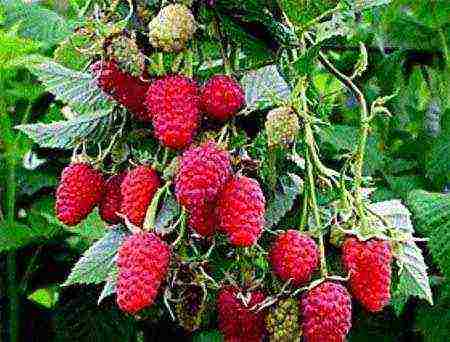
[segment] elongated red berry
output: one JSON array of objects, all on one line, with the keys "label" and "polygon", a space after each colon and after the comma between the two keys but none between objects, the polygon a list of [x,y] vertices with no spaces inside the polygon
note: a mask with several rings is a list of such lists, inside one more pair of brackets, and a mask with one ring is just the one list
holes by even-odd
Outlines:
[{"label": "elongated red berry", "polygon": [[238,176],[231,179],[225,186],[223,191],[218,197],[216,212],[218,223],[218,229],[227,234],[230,242],[235,246],[250,246],[256,243],[262,232],[264,224],[265,206],[265,200],[264,195],[257,181],[253,179],[243,176]]},{"label": "elongated red berry", "polygon": [[56,196],[56,214],[59,220],[65,224],[71,226],[77,225],[79,223],[91,213],[93,209],[100,201],[104,190],[104,180],[101,172],[95,169],[87,163],[72,163],[63,170],[60,183],[57,189]]},{"label": "elongated red berry", "polygon": [[219,328],[225,337],[225,341],[242,342],[261,342],[266,331],[265,326],[265,310],[258,311],[253,308],[256,304],[260,303],[265,300],[265,295],[261,292],[257,291],[251,292],[242,296],[248,299],[248,303],[244,303],[237,295],[241,290],[228,286],[221,289],[218,295],[217,302],[218,312]]},{"label": "elongated red berry", "polygon": [[146,105],[153,118],[153,123],[156,136],[163,145],[175,149],[181,149],[187,147],[191,142],[195,134],[200,122],[200,118],[198,87],[192,79],[179,75],[170,75],[160,79],[152,83],[147,92],[146,99]]},{"label": "elongated red berry", "polygon": [[122,218],[116,214],[121,210],[122,199],[121,188],[122,182],[126,175],[126,172],[124,172],[119,174],[111,176],[105,183],[105,188],[102,199],[99,204],[99,213],[102,219],[106,222],[112,224],[116,224],[121,222]]},{"label": "elongated red berry", "polygon": [[226,75],[215,75],[206,83],[201,92],[201,109],[210,117],[217,120],[226,120],[232,117],[243,107],[245,100],[244,91],[237,81],[231,77]]},{"label": "elongated red berry", "polygon": [[310,237],[295,230],[288,230],[278,236],[271,249],[270,254],[270,261],[274,272],[281,280],[285,281],[292,280],[293,284],[299,285],[309,281],[313,273],[317,269],[319,262],[319,250],[314,240]]},{"label": "elongated red berry", "polygon": [[146,107],[144,102],[146,93],[149,85],[139,78],[128,74],[121,71],[115,61],[98,61],[91,66],[91,72],[95,75],[97,84],[103,91],[111,96],[115,100],[125,107],[134,114],[135,118],[141,121],[151,121],[151,116]]},{"label": "elongated red berry", "polygon": [[160,184],[160,180],[155,170],[148,166],[141,165],[128,172],[121,185],[122,202],[121,209],[121,213],[127,217],[130,222],[137,226],[142,226],[147,210],[156,191]]},{"label": "elongated red berry", "polygon": [[191,148],[184,152],[176,178],[175,189],[177,198],[180,203],[185,206],[190,206],[198,204],[215,202],[218,195],[223,189],[231,174],[231,167],[230,156],[228,152],[219,148],[214,142],[210,141],[198,147]]},{"label": "elongated red berry", "polygon": [[377,312],[382,310],[384,306],[388,304],[390,300],[391,268],[392,254],[389,242],[376,239],[371,239],[367,241],[360,241],[353,237],[346,239],[342,247],[343,254],[342,257],[344,266],[350,274],[350,285],[351,291],[355,298],[370,312]]},{"label": "elongated red berry", "polygon": [[121,310],[133,314],[152,304],[157,296],[159,288],[166,278],[170,261],[170,250],[167,244],[153,233],[138,233],[127,237],[119,249],[117,263],[118,267],[117,290],[117,303]]},{"label": "elongated red berry", "polygon": [[324,282],[315,287],[311,290],[301,299],[300,310],[302,317],[302,331],[306,341],[311,342],[344,342],[347,335],[351,327],[352,310],[351,305],[351,298],[345,287],[339,284],[331,282]]}]

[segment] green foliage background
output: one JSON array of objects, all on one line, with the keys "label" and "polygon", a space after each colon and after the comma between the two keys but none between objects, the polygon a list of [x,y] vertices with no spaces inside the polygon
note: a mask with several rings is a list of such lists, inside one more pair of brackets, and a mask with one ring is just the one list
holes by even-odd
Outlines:
[{"label": "green foliage background", "polygon": [[[363,41],[368,51],[368,69],[357,82],[370,102],[381,96],[395,95],[388,105],[392,118],[376,118],[368,141],[364,175],[371,178],[376,189],[372,196],[373,202],[400,198],[411,212],[416,233],[430,241],[420,244],[430,269],[435,306],[413,298],[404,306],[389,308],[377,315],[368,316],[357,306],[350,341],[397,341],[408,339],[434,342],[447,341],[450,334],[450,178],[450,56],[450,7],[448,1],[404,0],[393,1],[371,0],[341,1],[343,8],[352,8],[345,16],[331,13],[338,1],[271,0],[228,1],[216,1],[217,18],[222,35],[240,46],[243,57],[240,63],[242,72],[276,62],[279,71],[287,80],[307,74],[313,81],[314,110],[320,118],[331,124],[318,131],[321,153],[330,165],[342,165],[343,155],[352,151],[357,142],[359,109],[355,98],[316,62],[319,49],[328,53],[340,70],[349,75],[360,57],[358,42]],[[103,288],[97,286],[106,276],[96,274],[86,285],[68,289],[60,287],[76,260],[106,233],[104,226],[96,212],[76,229],[67,229],[53,216],[54,191],[60,171],[70,158],[70,149],[81,137],[100,142],[110,133],[110,104],[98,90],[89,86],[90,76],[85,70],[88,62],[69,43],[75,29],[84,24],[86,14],[96,1],[85,0],[24,2],[17,0],[0,0],[0,193],[1,198],[0,247],[0,307],[8,304],[7,287],[13,281],[17,286],[13,290],[20,304],[21,325],[19,329],[26,341],[54,339],[58,341],[140,340],[150,338],[166,323],[134,322],[119,312],[109,296],[97,307],[97,297]],[[243,131],[232,143],[236,149],[250,142],[249,155],[263,163],[257,174],[267,189],[277,186],[271,213],[274,225],[290,225],[297,221],[289,213],[298,194],[294,179],[287,176],[278,184],[269,163],[264,129],[251,139]],[[294,43],[292,33],[272,13],[279,14],[281,8],[300,32],[317,26],[316,46],[303,55],[289,68],[277,54],[280,48]],[[208,26],[198,44],[203,57],[213,61],[220,58],[218,41],[210,39]],[[259,100],[251,104],[260,110],[252,118],[263,128],[264,111],[271,105]],[[221,70],[221,64],[215,67],[197,65],[199,76],[206,77]],[[216,331],[194,334],[195,341],[221,340]],[[2,310],[0,330],[6,340],[8,335],[9,314]],[[67,121],[63,107],[71,103],[80,115]],[[119,1],[116,15],[125,17],[128,7],[127,1]],[[137,1],[152,10],[160,1]],[[203,8],[197,15],[206,20],[212,13]],[[73,88],[85,81],[77,95],[78,100],[74,101]],[[13,264],[18,274],[6,273]],[[180,333],[174,328],[167,328],[167,334]],[[295,163],[288,163],[287,169],[295,169]],[[13,127],[34,123],[19,130]],[[139,142],[138,127],[133,133]],[[293,85],[274,82],[281,87]],[[25,339],[35,333],[35,339]],[[144,152],[152,147],[142,146]],[[240,15],[233,15],[238,8]],[[50,126],[41,125],[58,122]]]}]

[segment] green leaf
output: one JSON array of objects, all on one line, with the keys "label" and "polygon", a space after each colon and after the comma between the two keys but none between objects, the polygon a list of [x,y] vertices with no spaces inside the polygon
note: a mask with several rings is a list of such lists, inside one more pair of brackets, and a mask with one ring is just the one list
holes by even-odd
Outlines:
[{"label": "green leaf", "polygon": [[47,49],[63,39],[70,34],[71,30],[66,19],[62,17],[55,12],[43,7],[38,4],[25,3],[24,1],[13,1],[7,0],[3,2],[6,10],[6,15],[4,25],[8,27],[16,25],[19,33],[21,36],[41,42],[44,48]]},{"label": "green leaf", "polygon": [[107,278],[104,286],[100,295],[98,299],[98,304],[99,304],[107,297],[115,293],[116,293],[116,286],[117,282],[118,270],[116,263],[112,269],[111,269],[110,273]]},{"label": "green leaf", "polygon": [[415,323],[415,328],[421,333],[422,341],[427,342],[434,342],[447,341],[450,334],[450,298],[440,298],[433,307],[423,306],[418,306],[414,319]]},{"label": "green leaf", "polygon": [[44,85],[46,90],[54,94],[58,100],[68,104],[74,111],[80,114],[92,113],[98,111],[104,112],[111,109],[113,102],[99,89],[94,80],[94,76],[89,73],[71,70],[49,59],[44,59],[33,56],[15,61],[17,65],[21,65],[28,68]]},{"label": "green leaf", "polygon": [[352,152],[355,148],[358,137],[358,130],[356,127],[344,125],[331,125],[329,126],[321,127],[318,131],[318,135],[320,138],[322,143],[321,146],[322,146],[333,155],[337,155],[343,152]]},{"label": "green leaf", "polygon": [[170,233],[169,229],[174,220],[179,216],[180,210],[180,206],[172,194],[167,194],[164,199],[162,206],[158,213],[156,217],[155,224],[155,230],[160,233],[164,235],[165,234]]},{"label": "green leaf", "polygon": [[[397,287],[394,293],[394,307],[399,315],[410,295],[427,300],[432,305],[433,301],[430,284],[427,272],[427,267],[421,250],[412,239],[414,229],[410,218],[411,212],[398,200],[391,200],[372,204],[370,207],[371,211],[384,218],[395,231],[404,239],[402,241],[395,244],[395,253],[394,253],[399,270],[398,274],[399,280]],[[372,224],[376,225],[378,223],[375,219]]]},{"label": "green leaf", "polygon": [[97,287],[82,286],[84,287],[66,288],[61,292],[59,302],[54,314],[53,325],[56,331],[55,342],[66,342],[70,341],[91,342],[105,341],[112,342],[138,341],[136,337],[137,331],[134,317],[121,312],[116,303],[112,301],[105,301],[100,305],[97,304],[96,299],[98,295],[98,291]]},{"label": "green leaf", "polygon": [[56,304],[58,300],[59,295],[58,288],[56,287],[50,287],[46,288],[42,288],[35,291],[27,297],[28,299],[49,309],[53,308]]},{"label": "green leaf", "polygon": [[73,268],[69,276],[62,286],[67,286],[75,284],[97,284],[106,280],[115,266],[115,258],[117,251],[127,234],[121,227],[115,227],[106,233],[104,237],[98,241],[87,250]]},{"label": "green leaf", "polygon": [[418,230],[429,238],[428,247],[434,260],[446,278],[450,280],[450,195],[431,193],[422,190],[418,190],[410,193],[408,197],[408,205],[414,216]]},{"label": "green leaf", "polygon": [[41,244],[49,240],[61,232],[60,228],[54,226],[42,225],[40,222],[29,226],[15,222],[12,226],[8,226],[3,220],[0,224],[0,253],[19,249],[27,246],[31,244]]},{"label": "green leaf", "polygon": [[111,120],[111,110],[104,110],[92,114],[88,114],[77,117],[71,120],[54,122],[50,124],[44,124],[40,123],[16,126],[15,128],[23,132],[41,147],[68,149],[74,148],[80,142],[88,140],[93,141],[101,141],[108,129],[109,123]]},{"label": "green leaf", "polygon": [[30,53],[36,52],[39,48],[40,44],[29,39],[24,38],[18,36],[16,30],[8,31],[0,30],[0,69],[4,69],[5,67],[9,67],[10,61]]},{"label": "green leaf", "polygon": [[213,331],[203,331],[198,333],[193,336],[192,341],[195,342],[221,342],[224,340],[222,335],[219,331],[215,330],[211,330]]},{"label": "green leaf", "polygon": [[448,157],[450,154],[450,110],[449,108],[441,118],[441,120],[443,127],[442,131],[438,137],[434,140],[432,145],[426,156],[426,175],[433,183],[437,188],[442,189],[446,184],[450,182],[450,158]]},{"label": "green leaf", "polygon": [[407,242],[402,244],[399,254],[397,256],[397,264],[400,268],[399,275],[399,283],[393,297],[400,298],[398,301],[404,305],[398,304],[396,308],[398,314],[401,312],[406,301],[411,296],[415,296],[424,299],[432,305],[433,305],[433,298],[431,290],[425,262],[420,248],[413,242]]},{"label": "green leaf", "polygon": [[303,182],[297,175],[291,174],[287,177],[283,177],[281,180],[281,189],[276,192],[273,199],[267,204],[265,219],[265,228],[270,229],[274,226],[291,210],[295,200],[297,196],[301,193],[303,186]]},{"label": "green leaf", "polygon": [[319,44],[324,41],[333,37],[340,36],[344,36],[350,35],[353,29],[354,25],[354,18],[352,12],[338,12],[334,13],[330,20],[325,21],[320,23],[316,25],[316,31],[315,44]]},{"label": "green leaf", "polygon": [[254,71],[251,71],[244,75],[241,80],[241,84],[245,91],[246,104],[247,104],[246,112],[250,112],[256,110],[266,109],[289,99],[291,92],[288,85],[284,79],[282,78],[275,65],[269,65]]}]

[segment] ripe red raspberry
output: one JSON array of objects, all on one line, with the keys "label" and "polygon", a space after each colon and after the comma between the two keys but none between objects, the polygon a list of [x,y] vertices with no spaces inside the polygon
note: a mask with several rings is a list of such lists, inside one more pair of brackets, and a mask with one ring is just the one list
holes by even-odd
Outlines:
[{"label": "ripe red raspberry", "polygon": [[189,78],[179,75],[170,75],[153,82],[148,89],[145,102],[149,111],[153,117],[153,123],[156,136],[163,145],[175,149],[182,149],[190,144],[199,125],[200,119],[198,88],[195,82]]},{"label": "ripe red raspberry", "polygon": [[377,312],[382,310],[385,305],[389,303],[390,297],[391,270],[392,254],[389,242],[376,239],[372,239],[367,241],[360,241],[353,237],[346,239],[342,247],[343,251],[342,259],[345,267],[350,273],[350,287],[352,293],[359,302],[370,312]]},{"label": "ripe red raspberry", "polygon": [[100,171],[96,170],[86,163],[72,163],[63,170],[60,183],[57,189],[56,196],[56,212],[58,219],[66,225],[73,226],[79,223],[91,213],[93,209],[100,201],[104,190],[104,180]]},{"label": "ripe red raspberry", "polygon": [[310,237],[295,230],[288,230],[277,237],[277,238],[271,249],[270,256],[270,261],[274,272],[281,280],[285,281],[292,279],[293,284],[300,285],[310,280],[313,273],[317,268],[319,263],[319,250],[314,240]]},{"label": "ripe red raspberry", "polygon": [[125,107],[134,114],[135,118],[141,121],[150,121],[151,117],[144,103],[144,99],[149,85],[138,78],[130,75],[121,71],[115,61],[98,61],[91,66],[91,72],[95,75],[97,84],[103,91],[111,96],[115,100]]},{"label": "ripe red raspberry", "polygon": [[189,218],[188,222],[188,226],[202,236],[211,236],[215,231],[217,225],[216,220],[214,213],[214,206],[207,204],[193,206],[188,209]]},{"label": "ripe red raspberry", "polygon": [[211,203],[215,201],[218,195],[222,190],[229,179],[231,174],[231,167],[230,156],[228,152],[219,148],[214,142],[210,141],[198,147],[191,148],[183,153],[179,169],[176,177],[175,190],[178,201],[183,205],[188,207],[205,203]]},{"label": "ripe red raspberry", "polygon": [[223,191],[218,197],[216,212],[218,223],[218,229],[227,234],[232,245],[239,246],[250,246],[256,243],[262,232],[264,224],[265,206],[265,199],[262,191],[257,181],[253,179],[243,176],[238,176],[231,179],[225,186]]},{"label": "ripe red raspberry", "polygon": [[302,298],[300,306],[301,315],[303,316],[302,322],[302,328],[303,334],[307,342],[344,342],[345,338],[351,327],[352,310],[351,305],[351,298],[348,292],[344,286],[331,282],[324,282],[315,287]]},{"label": "ripe red raspberry", "polygon": [[121,209],[121,213],[126,216],[130,222],[137,226],[142,226],[147,210],[156,191],[160,184],[160,180],[155,170],[148,166],[139,166],[128,172],[121,185],[122,202]]},{"label": "ripe red raspberry", "polygon": [[219,328],[225,337],[225,341],[242,342],[260,342],[265,334],[265,310],[259,311],[251,310],[255,305],[265,300],[265,295],[261,292],[257,291],[251,292],[245,296],[249,300],[246,306],[237,295],[241,290],[228,286],[221,289],[218,295],[217,301],[218,311]]},{"label": "ripe red raspberry", "polygon": [[105,184],[105,188],[102,199],[99,204],[99,213],[102,219],[106,222],[113,224],[121,223],[122,219],[117,214],[121,209],[122,197],[121,190],[121,186],[122,182],[126,175],[126,172],[122,172],[122,173],[112,176],[107,180]]},{"label": "ripe red raspberry", "polygon": [[159,289],[167,274],[170,260],[170,250],[167,244],[160,239],[153,233],[138,233],[127,237],[119,249],[117,263],[119,271],[117,281],[117,303],[121,310],[133,314],[147,306],[153,304]]},{"label": "ripe red raspberry", "polygon": [[244,91],[236,80],[229,76],[225,75],[215,75],[206,83],[201,92],[201,107],[204,112],[208,114],[211,118],[219,120],[226,120],[231,118],[244,105],[245,101]]}]

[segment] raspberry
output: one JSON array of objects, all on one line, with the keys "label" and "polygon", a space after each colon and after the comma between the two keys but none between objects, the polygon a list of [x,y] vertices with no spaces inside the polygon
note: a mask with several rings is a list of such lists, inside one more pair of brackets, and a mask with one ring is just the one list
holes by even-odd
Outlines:
[{"label": "raspberry", "polygon": [[325,282],[315,287],[302,298],[300,306],[300,310],[302,317],[302,328],[303,334],[307,342],[343,342],[351,327],[351,322],[352,312],[350,295],[344,286],[331,282]]},{"label": "raspberry", "polygon": [[128,172],[121,185],[122,202],[121,209],[121,213],[127,216],[128,220],[136,226],[142,226],[144,220],[146,215],[146,212],[156,191],[160,184],[159,178],[155,170],[147,166],[139,166]]},{"label": "raspberry", "polygon": [[239,83],[229,76],[225,75],[215,75],[206,83],[201,92],[201,107],[204,112],[208,114],[211,118],[219,120],[226,120],[231,118],[244,105],[245,101],[244,92]]},{"label": "raspberry", "polygon": [[217,301],[218,311],[219,328],[225,337],[225,341],[242,342],[260,342],[265,334],[265,311],[250,310],[257,304],[265,300],[265,295],[261,292],[257,291],[251,292],[245,297],[249,298],[246,306],[238,296],[240,290],[229,286],[221,289],[218,295]]},{"label": "raspberry", "polygon": [[196,27],[195,19],[190,11],[186,6],[179,4],[171,4],[161,9],[157,16],[149,23],[149,39],[150,43],[153,47],[158,48],[166,52],[175,52],[184,49],[187,43],[195,33]]},{"label": "raspberry", "polygon": [[375,239],[364,241],[360,241],[353,237],[347,239],[342,246],[343,250],[342,260],[345,267],[350,273],[350,284],[351,292],[360,303],[370,312],[377,312],[382,310],[385,305],[389,303],[390,297],[391,269],[392,254],[389,242]]},{"label": "raspberry", "polygon": [[123,173],[112,176],[107,180],[105,184],[105,188],[102,199],[99,204],[99,213],[102,219],[106,222],[113,224],[121,223],[122,219],[116,213],[120,211],[122,201],[121,186],[122,182],[126,175],[124,171]]},{"label": "raspberry", "polygon": [[315,242],[313,239],[306,235],[294,230],[288,230],[277,237],[277,238],[271,249],[270,256],[270,261],[274,272],[281,280],[285,281],[292,279],[293,284],[300,285],[310,280],[314,270],[318,267],[319,259],[319,251]]},{"label": "raspberry", "polygon": [[210,203],[215,201],[218,195],[222,190],[229,179],[231,174],[231,167],[230,156],[228,152],[218,148],[214,142],[210,141],[198,147],[194,147],[184,152],[176,179],[175,189],[177,198],[182,205],[187,206],[200,205],[204,203]]},{"label": "raspberry", "polygon": [[153,82],[148,89],[145,101],[148,109],[153,117],[153,123],[156,136],[163,145],[175,149],[182,149],[190,144],[199,125],[200,118],[198,88],[194,81],[186,77],[179,75],[170,75]]},{"label": "raspberry", "polygon": [[148,89],[148,85],[137,77],[134,77],[121,71],[115,61],[98,61],[91,66],[91,72],[95,75],[97,84],[103,91],[111,96],[115,100],[125,107],[134,114],[135,118],[141,121],[150,121],[151,117],[146,108],[143,100]]},{"label": "raspberry", "polygon": [[188,210],[189,216],[188,224],[190,228],[197,232],[200,236],[211,236],[215,231],[216,225],[216,219],[214,213],[214,207],[211,205],[204,204],[206,205],[197,205],[193,206]]},{"label": "raspberry", "polygon": [[288,146],[293,143],[300,129],[298,116],[293,112],[291,108],[287,107],[282,107],[271,110],[268,114],[265,125],[268,137],[268,143],[269,147],[276,146]]},{"label": "raspberry", "polygon": [[56,213],[59,220],[68,226],[72,226],[76,225],[89,215],[97,204],[101,200],[104,188],[104,180],[100,171],[96,170],[86,163],[72,163],[63,170],[60,183],[56,192]]},{"label": "raspberry", "polygon": [[298,301],[293,298],[288,298],[279,301],[276,306],[271,308],[270,311],[266,317],[266,324],[269,335],[269,341],[273,342],[294,341],[299,341],[301,334],[299,323],[299,312]]},{"label": "raspberry", "polygon": [[119,249],[117,263],[118,267],[117,290],[117,303],[121,310],[133,314],[147,306],[153,304],[159,289],[167,274],[170,260],[170,250],[167,244],[161,240],[153,233],[139,233],[127,237]]},{"label": "raspberry", "polygon": [[253,179],[243,176],[237,176],[229,181],[220,195],[217,202],[216,214],[218,221],[218,229],[227,234],[230,241],[234,246],[250,246],[256,243],[262,232],[264,223],[265,205],[265,199],[262,191],[257,181]]},{"label": "raspberry", "polygon": [[122,32],[122,34],[112,37],[106,49],[109,58],[114,60],[119,69],[126,74],[136,77],[140,76],[145,68],[145,58],[139,49],[136,42],[136,38],[134,33]]}]

